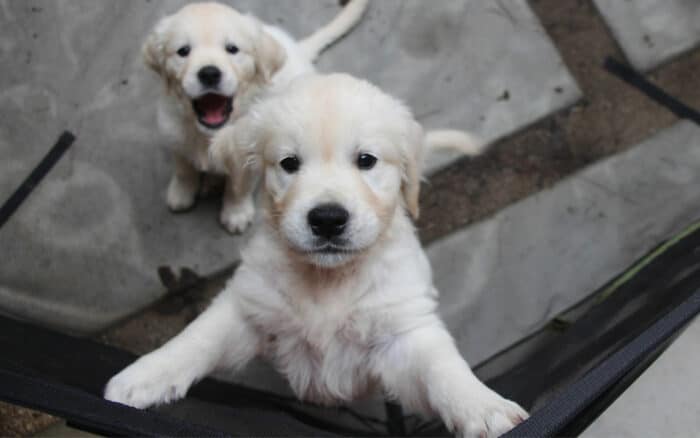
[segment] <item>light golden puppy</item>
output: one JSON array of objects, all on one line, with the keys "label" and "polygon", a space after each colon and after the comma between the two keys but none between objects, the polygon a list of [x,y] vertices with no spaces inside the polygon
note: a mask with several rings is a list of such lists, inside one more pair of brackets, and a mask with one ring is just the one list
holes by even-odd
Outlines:
[{"label": "light golden puppy", "polygon": [[[161,77],[166,89],[158,105],[158,127],[173,148],[175,167],[167,192],[167,204],[172,211],[183,211],[193,206],[200,187],[200,173],[213,171],[209,161],[208,147],[211,135],[225,125],[233,123],[246,112],[249,105],[263,91],[286,84],[295,77],[314,70],[312,63],[323,49],[342,36],[358,22],[367,6],[368,0],[352,0],[333,21],[304,40],[297,42],[280,28],[264,24],[250,15],[243,15],[228,6],[216,3],[196,3],[185,6],[176,13],[161,20],[147,39],[143,47],[143,54],[146,64]],[[220,219],[225,228],[233,233],[243,231],[254,217],[253,192],[253,175],[243,175],[236,178],[236,185],[231,177],[227,180]]]},{"label": "light golden puppy", "polygon": [[426,141],[421,127],[405,106],[368,83],[345,75],[309,75],[295,80],[289,88],[256,104],[234,129],[226,128],[216,135],[211,152],[231,165],[259,167],[264,173],[265,219],[242,254],[242,265],[210,307],[179,335],[157,351],[144,356],[109,381],[104,397],[141,408],[182,398],[192,383],[215,371],[240,369],[258,354],[270,360],[300,398],[323,404],[343,403],[357,398],[377,387],[412,411],[438,414],[449,428],[463,436],[498,436],[528,416],[522,408],[496,394],[477,379],[457,349],[436,310],[438,294],[432,283],[430,266],[418,240],[409,216],[417,216],[422,156]]}]

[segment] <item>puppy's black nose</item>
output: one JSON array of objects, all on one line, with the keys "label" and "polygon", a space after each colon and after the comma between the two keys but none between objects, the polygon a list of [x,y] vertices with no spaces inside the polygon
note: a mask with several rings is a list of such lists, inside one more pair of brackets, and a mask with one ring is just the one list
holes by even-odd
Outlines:
[{"label": "puppy's black nose", "polygon": [[308,214],[307,219],[312,231],[314,235],[327,238],[337,237],[342,234],[349,219],[349,212],[339,204],[323,204],[312,209]]},{"label": "puppy's black nose", "polygon": [[203,85],[211,87],[219,84],[221,80],[222,74],[220,70],[214,66],[210,65],[206,66],[199,70],[198,75],[199,80]]}]

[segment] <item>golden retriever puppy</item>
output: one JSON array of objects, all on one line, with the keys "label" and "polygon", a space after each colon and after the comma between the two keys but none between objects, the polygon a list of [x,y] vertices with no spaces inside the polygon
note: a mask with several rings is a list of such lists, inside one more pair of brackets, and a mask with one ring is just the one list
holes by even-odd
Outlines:
[{"label": "golden retriever puppy", "polygon": [[[368,0],[352,0],[333,21],[306,39],[298,42],[278,27],[263,24],[253,16],[241,14],[229,7],[218,3],[196,3],[185,6],[176,13],[161,20],[147,39],[143,47],[143,54],[146,64],[162,78],[166,90],[158,104],[158,126],[172,147],[174,155],[174,172],[167,190],[167,204],[172,211],[183,211],[193,206],[200,187],[200,173],[213,171],[209,161],[208,147],[211,136],[223,126],[233,123],[246,112],[250,104],[262,91],[284,85],[301,74],[313,71],[312,63],[322,50],[347,32],[358,22],[367,6]],[[241,175],[236,178],[237,185],[231,178],[227,179],[220,219],[225,228],[231,232],[243,232],[254,216],[252,175]]]},{"label": "golden retriever puppy", "polygon": [[422,129],[405,106],[367,82],[338,74],[324,76],[312,74],[296,79],[289,88],[257,103],[234,129],[225,128],[216,135],[211,152],[225,160],[262,169],[265,201],[264,218],[242,255],[242,265],[208,309],[167,345],[141,358],[110,380],[104,393],[107,399],[141,408],[182,398],[192,383],[217,370],[239,369],[259,354],[272,362],[300,398],[322,404],[346,403],[378,387],[411,410],[438,414],[450,429],[464,436],[497,436],[513,427],[528,415],[522,408],[496,394],[475,377],[437,313],[438,293],[432,282],[430,265],[417,238],[409,215],[417,216],[422,156],[425,142]]}]

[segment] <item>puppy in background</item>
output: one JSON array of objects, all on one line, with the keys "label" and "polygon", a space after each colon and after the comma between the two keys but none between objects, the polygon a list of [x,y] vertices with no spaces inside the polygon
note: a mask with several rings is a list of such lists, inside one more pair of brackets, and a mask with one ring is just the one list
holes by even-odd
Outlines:
[{"label": "puppy in background", "polygon": [[[166,89],[158,104],[157,120],[159,129],[168,139],[174,154],[174,171],[167,190],[167,204],[172,211],[183,211],[193,206],[200,188],[200,172],[211,172],[208,149],[211,136],[224,126],[232,123],[245,114],[252,101],[263,91],[286,84],[295,77],[314,70],[312,63],[323,50],[350,30],[359,21],[367,7],[368,0],[352,0],[334,20],[304,40],[297,42],[280,28],[262,23],[253,16],[241,14],[229,7],[218,3],[198,3],[187,5],[176,13],[161,20],[147,38],[142,50],[146,65],[159,75]],[[242,232],[254,217],[253,191],[254,175],[242,174],[227,178],[220,218],[222,224],[229,232]]]},{"label": "puppy in background", "polygon": [[242,255],[242,265],[209,308],[165,346],[143,357],[111,379],[104,394],[107,399],[141,408],[182,398],[193,383],[212,372],[241,369],[258,354],[271,361],[301,399],[328,405],[350,402],[377,387],[410,410],[439,415],[449,429],[463,436],[499,436],[524,419],[528,414],[516,404],[499,396],[475,377],[437,313],[438,292],[433,285],[430,266],[418,240],[409,216],[417,217],[422,157],[426,141],[421,127],[405,106],[368,83],[343,74],[309,75],[296,79],[287,89],[256,103],[235,127],[219,131],[212,145],[212,153],[220,159],[259,169],[263,173],[264,218]]}]

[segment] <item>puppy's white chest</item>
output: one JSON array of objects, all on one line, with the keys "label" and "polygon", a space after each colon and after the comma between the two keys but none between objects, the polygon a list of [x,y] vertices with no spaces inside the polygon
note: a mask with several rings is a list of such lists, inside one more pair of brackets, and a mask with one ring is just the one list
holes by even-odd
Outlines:
[{"label": "puppy's white chest", "polygon": [[367,322],[358,320],[353,314],[331,309],[310,307],[295,311],[288,309],[259,321],[262,325],[258,327],[265,335],[265,343],[262,353],[288,380],[292,388],[300,398],[324,404],[332,404],[336,402],[351,400],[367,390],[371,382],[366,361],[371,343],[367,335],[360,327]]},{"label": "puppy's white chest", "polygon": [[191,164],[200,172],[212,172],[209,154],[209,138],[203,135],[204,134],[195,133],[189,141],[183,145],[184,149],[180,153],[187,157]]}]

